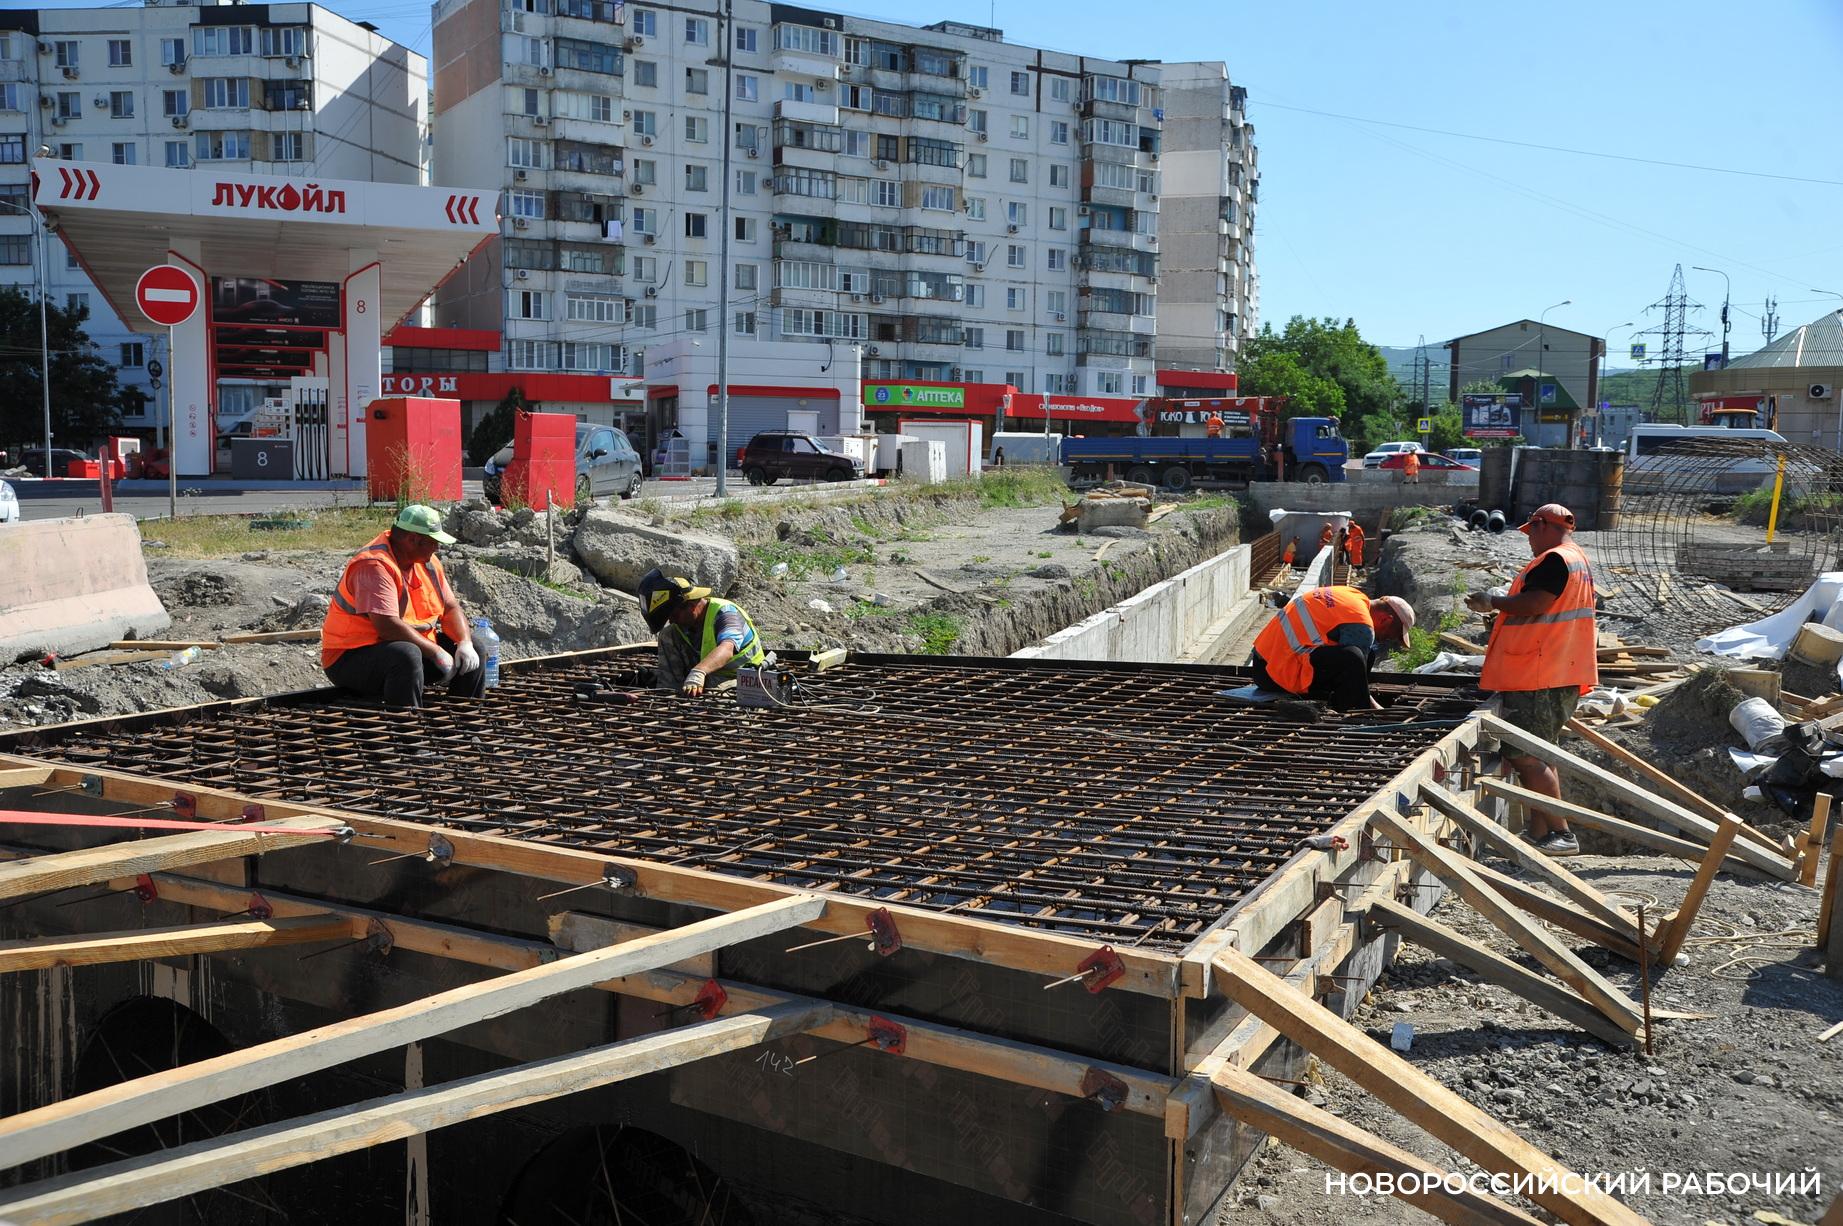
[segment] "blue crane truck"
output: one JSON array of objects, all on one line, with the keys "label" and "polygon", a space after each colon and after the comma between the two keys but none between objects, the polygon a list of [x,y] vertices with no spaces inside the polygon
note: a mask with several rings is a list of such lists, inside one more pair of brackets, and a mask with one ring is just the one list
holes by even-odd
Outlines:
[{"label": "blue crane truck", "polygon": [[[1069,470],[1068,483],[1077,488],[1114,477],[1180,492],[1200,483],[1243,486],[1256,480],[1289,480],[1313,484],[1344,481],[1349,451],[1335,419],[1309,416],[1280,421],[1276,409],[1221,415],[1225,425],[1221,437],[1066,437],[1060,457]],[[1158,420],[1170,420],[1169,414],[1161,411]]]}]

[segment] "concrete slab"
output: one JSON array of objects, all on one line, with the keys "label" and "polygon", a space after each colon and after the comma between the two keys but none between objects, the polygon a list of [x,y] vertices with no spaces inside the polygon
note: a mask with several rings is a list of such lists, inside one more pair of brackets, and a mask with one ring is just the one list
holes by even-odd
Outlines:
[{"label": "concrete slab", "polygon": [[168,628],[172,621],[149,584],[136,521],[127,514],[102,514],[82,517],[27,521],[0,527],[0,605],[0,661],[11,661],[55,651],[63,656],[94,649],[131,635],[150,636]]}]

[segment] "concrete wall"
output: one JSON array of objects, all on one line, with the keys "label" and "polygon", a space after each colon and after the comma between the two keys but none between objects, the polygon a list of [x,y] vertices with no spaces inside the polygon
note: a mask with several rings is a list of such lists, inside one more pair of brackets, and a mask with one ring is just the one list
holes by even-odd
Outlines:
[{"label": "concrete wall", "polygon": [[1273,510],[1316,511],[1347,511],[1372,531],[1384,509],[1408,506],[1446,506],[1476,497],[1477,485],[1412,485],[1377,483],[1317,484],[1258,482],[1249,487],[1246,496],[1255,509],[1264,517]]},{"label": "concrete wall", "polygon": [[1014,658],[1029,658],[1160,663],[1183,659],[1203,633],[1248,595],[1250,583],[1250,546],[1240,544],[1047,638],[1040,643],[1013,653]]},{"label": "concrete wall", "polygon": [[101,647],[134,634],[144,638],[167,628],[172,622],[148,582],[138,528],[132,515],[98,514],[82,517],[37,520],[0,526],[0,570],[9,580],[0,593],[0,664],[48,651],[67,656]]}]

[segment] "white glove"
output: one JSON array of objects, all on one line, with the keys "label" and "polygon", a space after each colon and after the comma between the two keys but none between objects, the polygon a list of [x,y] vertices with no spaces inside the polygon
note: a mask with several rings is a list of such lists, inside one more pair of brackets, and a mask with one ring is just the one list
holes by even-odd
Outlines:
[{"label": "white glove", "polygon": [[434,658],[439,674],[438,680],[445,682],[454,675],[454,661],[452,655],[437,646]]},{"label": "white glove", "polygon": [[455,665],[457,673],[463,673],[473,671],[479,668],[481,664],[480,656],[472,640],[459,644],[454,654]]},{"label": "white glove", "polygon": [[682,693],[688,696],[701,696],[704,691],[707,679],[705,673],[697,669],[692,669],[687,675],[682,685]]}]

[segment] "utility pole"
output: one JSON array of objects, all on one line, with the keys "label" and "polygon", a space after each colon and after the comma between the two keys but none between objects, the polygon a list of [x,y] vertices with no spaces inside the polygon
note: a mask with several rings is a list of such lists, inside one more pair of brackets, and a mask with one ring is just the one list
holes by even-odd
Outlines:
[{"label": "utility pole", "polygon": [[1720,317],[1722,328],[1722,367],[1726,368],[1729,358],[1730,302],[1731,281],[1728,275],[1720,270],[1701,266],[1692,266],[1692,270],[1718,273],[1724,277],[1724,299],[1721,309]]},{"label": "utility pole", "polygon": [[[1539,316],[1539,341],[1537,371],[1535,383],[1535,406],[1537,424],[1541,423],[1543,381],[1543,361],[1546,348],[1546,314],[1551,311],[1571,304],[1571,300],[1564,300],[1543,309]],[[1567,433],[1569,449],[1573,447],[1574,432],[1571,427]]]},{"label": "utility pole", "polygon": [[719,246],[718,342],[716,496],[722,499],[727,492],[729,396],[728,336],[731,324],[728,317],[730,272],[728,260],[733,224],[730,211],[732,183],[733,33],[733,6],[731,0],[725,0],[721,19],[718,23],[723,86],[721,171],[723,178],[719,214],[722,231]]}]

